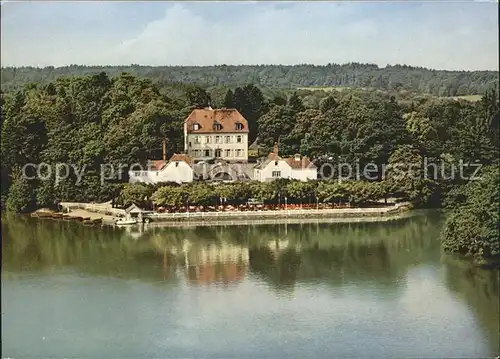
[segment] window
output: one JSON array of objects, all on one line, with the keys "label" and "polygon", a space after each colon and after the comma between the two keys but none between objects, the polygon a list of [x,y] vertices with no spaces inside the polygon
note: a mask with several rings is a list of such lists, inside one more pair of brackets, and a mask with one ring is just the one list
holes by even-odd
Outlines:
[{"label": "window", "polygon": [[225,143],[231,143],[231,136],[225,136]]},{"label": "window", "polygon": [[242,141],[242,137],[243,136],[239,135],[237,137],[237,143],[241,143]]},{"label": "window", "polygon": [[242,150],[241,149],[237,149],[236,152],[236,157],[241,157]]},{"label": "window", "polygon": [[236,123],[235,127],[237,131],[238,130],[242,130],[243,128],[243,124],[239,123]]},{"label": "window", "polygon": [[216,149],[215,152],[215,157],[221,157],[222,155],[222,150],[220,149]]},{"label": "window", "polygon": [[205,150],[204,153],[205,157],[210,157],[210,150]]},{"label": "window", "polygon": [[198,123],[194,123],[196,124],[193,124],[193,130],[199,130],[200,129],[200,125]]},{"label": "window", "polygon": [[212,141],[212,140],[211,136],[205,136],[205,143],[211,143]]},{"label": "window", "polygon": [[142,172],[134,172],[134,176],[136,177],[140,177],[141,173]]},{"label": "window", "polygon": [[215,136],[215,143],[221,143],[221,136]]},{"label": "window", "polygon": [[213,130],[219,131],[223,128],[222,127],[219,123],[214,123],[213,128],[215,129]]},{"label": "window", "polygon": [[179,166],[179,162],[177,160],[175,163],[175,167],[178,167]]},{"label": "window", "polygon": [[274,178],[281,177],[281,171],[272,171],[272,177]]},{"label": "window", "polygon": [[200,144],[201,142],[201,136],[196,136],[195,139],[195,144]]},{"label": "window", "polygon": [[199,157],[201,154],[201,150],[195,150],[193,151],[195,156],[195,157]]},{"label": "window", "polygon": [[278,161],[275,161],[275,166],[278,166]]},{"label": "window", "polygon": [[230,149],[226,149],[225,152],[226,153],[226,157],[230,157],[231,155],[231,150]]}]

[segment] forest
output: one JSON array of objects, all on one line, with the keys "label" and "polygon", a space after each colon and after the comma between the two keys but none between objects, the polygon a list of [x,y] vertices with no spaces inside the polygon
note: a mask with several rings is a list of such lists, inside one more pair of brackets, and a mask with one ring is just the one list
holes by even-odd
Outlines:
[{"label": "forest", "polygon": [[155,67],[135,65],[125,66],[83,66],[75,65],[57,68],[51,67],[40,68],[28,67],[15,68],[7,67],[1,69],[1,90],[17,88],[29,83],[38,82],[49,83],[60,77],[89,75],[104,72],[111,78],[126,72],[138,77],[151,79],[160,87],[174,83],[199,85],[211,87],[220,86],[228,86],[234,88],[252,83],[262,88],[270,88],[339,87],[370,88],[388,92],[406,91],[415,94],[428,94],[441,97],[471,95],[483,95],[489,88],[498,86],[499,74],[495,71],[454,71],[438,70],[402,65],[389,66],[382,68],[374,64],[349,63],[347,64],[330,64],[322,66],[304,64],[291,66],[279,65],[251,65],[231,66],[227,65],[198,67],[164,66]]},{"label": "forest", "polygon": [[[143,205],[160,205],[205,204],[222,197],[233,203],[254,197],[273,202],[289,195],[291,203],[317,202],[362,205],[393,196],[411,201],[417,207],[445,207],[450,213],[443,234],[445,248],[449,251],[477,258],[495,257],[499,251],[494,231],[498,231],[498,185],[499,115],[498,93],[494,85],[483,90],[481,100],[474,102],[458,99],[411,95],[401,98],[390,92],[351,88],[340,91],[326,91],[267,89],[249,82],[238,86],[215,86],[175,83],[160,85],[155,81],[124,72],[112,77],[103,72],[85,75],[53,76],[38,83],[36,78],[18,87],[5,88],[1,94],[1,142],[2,208],[15,212],[28,212],[40,207],[54,207],[59,201],[96,202],[114,200],[122,204],[141,201]],[[113,165],[139,163],[161,158],[163,139],[167,140],[167,155],[182,151],[182,123],[192,109],[208,106],[237,108],[250,124],[250,143],[257,139],[265,155],[277,141],[282,155],[298,153],[311,157],[318,166],[332,160],[350,164],[389,164],[388,178],[372,181],[316,181],[308,183],[291,182],[268,184],[252,183],[243,186],[237,183],[215,188],[195,182],[181,187],[171,184],[156,186],[128,185],[126,177],[101,184],[100,165],[104,163]],[[67,163],[87,167],[81,183],[75,184],[76,173],[58,184],[53,175],[46,180],[28,180],[20,174],[25,163],[42,164]],[[424,159],[441,167],[430,176],[393,176],[390,165],[399,163],[414,164],[412,171],[422,174]],[[482,165],[482,180],[468,182],[459,170],[459,163]],[[464,173],[470,175],[473,169],[467,166]],[[409,78],[416,69],[408,69]],[[239,77],[237,70],[231,77]]]}]

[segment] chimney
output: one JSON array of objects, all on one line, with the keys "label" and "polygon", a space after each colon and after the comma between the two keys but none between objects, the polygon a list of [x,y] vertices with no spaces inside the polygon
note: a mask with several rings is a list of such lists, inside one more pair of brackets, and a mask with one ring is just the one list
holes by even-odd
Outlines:
[{"label": "chimney", "polygon": [[163,140],[163,158],[162,156],[163,161],[166,161],[166,140]]},{"label": "chimney", "polygon": [[278,154],[278,142],[275,142],[274,147],[273,153],[277,156]]}]

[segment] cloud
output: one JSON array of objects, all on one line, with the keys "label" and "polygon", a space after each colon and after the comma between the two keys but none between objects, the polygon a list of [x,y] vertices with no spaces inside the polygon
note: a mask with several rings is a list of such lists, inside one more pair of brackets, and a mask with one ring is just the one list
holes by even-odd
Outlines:
[{"label": "cloud", "polygon": [[[199,65],[226,64],[275,64],[368,62],[382,65],[399,63],[436,68],[457,69],[498,69],[498,47],[496,5],[485,3],[370,3],[352,2],[322,3],[171,3],[146,16],[134,16],[132,11],[124,12],[122,3],[103,8],[102,15],[91,9],[93,3],[83,3],[62,26],[53,25],[50,35],[37,23],[23,25],[29,29],[38,29],[23,37],[15,33],[16,23],[5,24],[2,18],[2,64],[64,65],[72,63],[89,64]],[[144,11],[151,3],[134,3],[134,9]]]}]

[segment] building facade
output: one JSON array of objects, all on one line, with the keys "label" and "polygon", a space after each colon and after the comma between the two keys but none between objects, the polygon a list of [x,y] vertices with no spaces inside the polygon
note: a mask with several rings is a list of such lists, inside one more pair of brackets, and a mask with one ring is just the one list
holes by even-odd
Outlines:
[{"label": "building facade", "polygon": [[230,162],[248,162],[248,134],[249,132],[247,120],[235,109],[218,109],[206,108],[206,109],[194,109],[184,122],[184,152],[196,161],[224,160]]},{"label": "building facade", "polygon": [[137,170],[131,169],[129,172],[129,183],[152,183],[150,184],[168,182],[185,183],[192,182],[194,177],[193,160],[189,156],[182,154],[174,154],[168,161],[162,160],[150,161],[149,168],[145,170]]},{"label": "building facade", "polygon": [[303,181],[316,180],[318,176],[317,173],[317,167],[306,157],[297,154],[293,157],[283,158],[278,155],[278,147],[276,143],[273,152],[268,155],[268,157],[254,168],[254,179],[261,182],[271,181],[279,178],[288,179],[293,179]]}]

